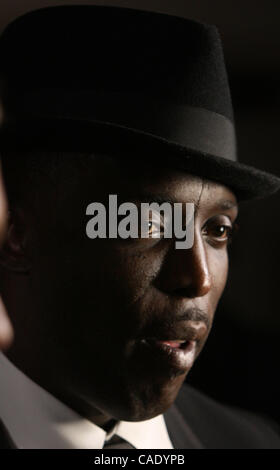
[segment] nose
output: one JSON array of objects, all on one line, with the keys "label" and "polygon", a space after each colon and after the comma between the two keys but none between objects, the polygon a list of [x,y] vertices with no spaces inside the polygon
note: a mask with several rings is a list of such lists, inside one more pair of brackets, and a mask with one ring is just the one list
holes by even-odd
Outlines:
[{"label": "nose", "polygon": [[170,294],[183,297],[194,298],[204,296],[210,291],[212,285],[206,248],[202,236],[199,234],[195,234],[193,248],[185,249],[178,249],[172,248],[166,256],[161,272],[158,279],[160,289]]}]

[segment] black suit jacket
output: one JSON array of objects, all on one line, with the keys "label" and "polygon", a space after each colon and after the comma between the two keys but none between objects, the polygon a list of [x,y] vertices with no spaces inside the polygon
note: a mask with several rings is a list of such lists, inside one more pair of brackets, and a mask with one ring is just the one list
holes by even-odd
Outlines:
[{"label": "black suit jacket", "polygon": [[248,412],[227,406],[221,404],[199,392],[188,385],[184,384],[178,394],[177,398],[174,403],[167,411],[164,415],[170,437],[174,447],[180,449],[194,449],[198,448],[211,449],[280,449],[280,428],[273,422]]},{"label": "black suit jacket", "polygon": [[[164,414],[165,420],[170,438],[175,449],[280,449],[280,430],[276,424],[247,412],[239,410],[226,406],[220,404],[189,386],[190,385],[183,384],[174,403]],[[0,449],[8,449],[15,448],[12,438],[7,431],[3,423],[0,423]]]}]

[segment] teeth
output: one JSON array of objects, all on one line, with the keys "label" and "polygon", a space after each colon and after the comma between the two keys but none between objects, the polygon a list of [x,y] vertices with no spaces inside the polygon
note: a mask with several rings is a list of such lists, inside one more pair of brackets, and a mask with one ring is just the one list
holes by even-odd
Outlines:
[{"label": "teeth", "polygon": [[185,343],[185,340],[166,340],[166,342],[172,342],[181,343]]},{"label": "teeth", "polygon": [[184,343],[186,342],[179,340],[170,340],[168,341],[159,341],[159,343],[168,345],[173,348],[175,348],[179,347]]},{"label": "teeth", "polygon": [[166,342],[171,343],[177,343],[182,344],[186,342],[186,340],[178,340],[174,339],[176,340],[158,340],[161,342],[168,343]]},{"label": "teeth", "polygon": [[[186,343],[186,340],[159,340],[157,341],[164,342],[179,343],[181,344]],[[142,339],[141,342],[145,342],[147,341],[146,339]],[[148,340],[149,342],[149,339]]]}]

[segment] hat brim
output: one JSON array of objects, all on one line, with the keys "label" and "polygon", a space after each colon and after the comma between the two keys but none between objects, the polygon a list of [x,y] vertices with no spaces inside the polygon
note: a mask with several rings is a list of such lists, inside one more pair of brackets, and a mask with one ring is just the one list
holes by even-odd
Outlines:
[{"label": "hat brim", "polygon": [[275,193],[280,189],[280,178],[274,175],[247,165],[216,156],[199,152],[190,148],[184,147],[155,135],[107,122],[67,118],[41,118],[36,117],[12,122],[6,122],[0,130],[0,151],[16,150],[23,151],[37,150],[89,152],[109,152],[116,155],[135,159],[135,165],[139,161],[152,158],[160,165],[166,165],[189,172],[194,175],[223,184],[233,191],[238,200],[247,200],[266,197]]}]

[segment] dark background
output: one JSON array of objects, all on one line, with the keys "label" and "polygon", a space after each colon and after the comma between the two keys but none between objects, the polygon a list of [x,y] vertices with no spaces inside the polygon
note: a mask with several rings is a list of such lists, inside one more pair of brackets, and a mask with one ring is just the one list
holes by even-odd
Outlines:
[{"label": "dark background", "polygon": [[[280,193],[263,201],[247,203],[242,206],[239,219],[240,232],[230,250],[230,274],[226,290],[218,308],[213,328],[204,350],[186,380],[220,401],[271,415],[280,422],[280,380],[279,376],[280,342],[280,312],[279,305],[280,283],[279,267],[280,243]],[[265,1],[169,0],[91,1],[62,1],[2,0],[0,7],[0,30],[12,19],[29,10],[49,5],[79,3],[113,5],[166,12],[216,24],[222,37],[234,105],[240,161],[280,175],[279,137],[280,127],[280,1]]]}]

